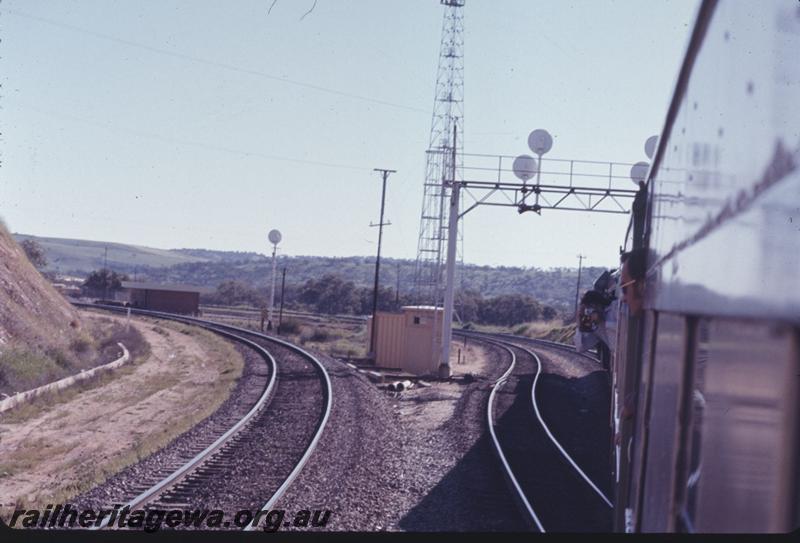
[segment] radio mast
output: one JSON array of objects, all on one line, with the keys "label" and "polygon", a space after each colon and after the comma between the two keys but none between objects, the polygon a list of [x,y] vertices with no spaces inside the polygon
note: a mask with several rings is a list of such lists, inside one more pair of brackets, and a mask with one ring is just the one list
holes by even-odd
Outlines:
[{"label": "radio mast", "polygon": [[440,0],[444,10],[434,102],[429,143],[426,158],[424,189],[414,280],[414,296],[418,304],[442,307],[444,286],[443,269],[448,236],[448,215],[451,187],[445,185],[445,181],[460,180],[463,165],[464,67],[464,38],[463,15],[464,0]]}]

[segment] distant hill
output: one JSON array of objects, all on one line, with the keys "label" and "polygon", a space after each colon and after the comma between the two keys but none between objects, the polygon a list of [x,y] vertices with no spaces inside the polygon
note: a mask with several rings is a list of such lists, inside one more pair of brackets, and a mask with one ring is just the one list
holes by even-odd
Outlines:
[{"label": "distant hill", "polygon": [[205,261],[216,262],[238,262],[262,260],[267,257],[259,253],[251,252],[229,251],[220,251],[204,249],[174,249],[169,251],[170,252],[201,259]]},{"label": "distant hill", "polygon": [[[108,266],[114,271],[136,275],[138,279],[169,283],[184,283],[215,288],[224,281],[237,280],[257,288],[266,288],[271,272],[271,262],[267,256],[252,252],[218,251],[203,249],[176,249],[168,250],[114,243],[57,238],[48,238],[15,234],[16,240],[33,239],[43,246],[49,261],[48,269],[64,274],[83,276],[103,266],[104,252],[108,246]],[[545,304],[567,310],[574,306],[577,268],[540,269],[536,268],[480,266],[466,263],[457,275],[457,286],[466,290],[474,290],[487,297],[509,294],[527,294]],[[299,285],[310,279],[319,280],[324,274],[336,274],[360,287],[371,287],[374,279],[374,257],[353,256],[349,257],[279,256],[278,268],[287,267],[287,285]],[[414,260],[385,258],[381,261],[381,286],[396,288],[399,280],[400,292],[405,293],[411,289],[415,264]],[[604,268],[584,268],[581,279],[581,289],[588,289]]]},{"label": "distant hill", "polygon": [[86,274],[103,266],[106,248],[108,267],[120,271],[133,272],[134,268],[170,266],[183,263],[211,261],[212,259],[181,251],[167,250],[109,242],[33,236],[15,233],[13,237],[18,243],[25,239],[35,240],[45,249],[48,261],[48,270],[70,273]]}]

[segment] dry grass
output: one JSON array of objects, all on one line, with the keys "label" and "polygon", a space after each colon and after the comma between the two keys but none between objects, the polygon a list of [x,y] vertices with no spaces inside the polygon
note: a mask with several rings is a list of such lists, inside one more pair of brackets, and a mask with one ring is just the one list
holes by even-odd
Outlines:
[{"label": "dry grass", "polygon": [[135,370],[130,364],[116,370],[99,374],[64,389],[46,393],[39,396],[28,402],[24,402],[12,409],[3,413],[3,423],[14,424],[35,418],[53,409],[55,405],[68,402],[83,393],[104,386],[113,380],[129,374]]},{"label": "dry grass", "polygon": [[[0,354],[0,383],[5,383],[10,391],[26,391],[77,373],[82,369],[87,369],[113,361],[120,357],[120,349],[117,343],[124,343],[131,356],[131,365],[146,360],[150,353],[150,346],[139,331],[134,327],[127,328],[119,323],[109,320],[107,327],[94,329],[95,338],[80,338],[74,342],[74,348],[79,352],[89,353],[95,359],[93,364],[59,350],[51,349],[46,353],[25,347],[13,347]],[[126,375],[130,372],[127,366],[110,372],[105,372],[75,384],[65,389],[46,393],[29,402],[23,403],[3,415],[4,422],[19,422],[32,418],[49,409],[55,404],[67,402],[80,393],[102,386],[119,376]]]},{"label": "dry grass", "polygon": [[[298,345],[339,358],[362,358],[366,356],[367,348],[367,329],[366,324],[351,324],[333,320],[323,323],[303,321],[299,319],[292,319],[288,321],[290,324],[287,328],[287,318],[282,324],[282,333],[280,337]],[[251,330],[260,331],[256,319],[242,319],[240,320],[225,320],[225,323]]]},{"label": "dry grass", "polygon": [[[199,342],[204,351],[203,364],[214,366],[220,376],[201,382],[196,382],[177,370],[173,373],[160,374],[158,379],[149,379],[130,390],[124,389],[113,398],[115,406],[140,404],[152,396],[169,392],[174,387],[192,386],[192,409],[185,409],[169,414],[163,412],[147,414],[148,424],[132,426],[133,445],[109,455],[98,446],[79,458],[64,462],[58,468],[59,473],[68,474],[54,486],[43,488],[36,494],[25,499],[15,499],[16,505],[28,508],[40,508],[49,503],[60,503],[101,483],[115,473],[151,454],[210,415],[227,399],[241,374],[243,366],[242,356],[230,343],[211,332],[182,324],[160,321],[156,326],[162,335],[169,334],[168,329],[192,336]],[[43,462],[53,462],[54,458],[67,451],[58,449],[61,445],[45,443],[40,437],[33,435],[22,442],[22,446],[0,460],[0,479],[25,474]],[[4,423],[12,424],[40,414],[45,409],[53,409],[52,403],[45,404],[38,401],[19,410],[15,410],[8,419],[4,416]],[[91,388],[97,388],[113,379],[109,374],[104,374],[88,385],[82,384],[60,392],[56,399],[66,401]],[[191,356],[182,352],[170,361],[171,367],[186,368]],[[129,365],[114,373],[119,377],[135,372],[137,367]],[[103,413],[99,412],[95,420],[102,422]],[[97,401],[105,402],[101,393]],[[4,514],[8,515],[9,509],[5,508]]]},{"label": "dry grass", "polygon": [[543,339],[565,343],[572,343],[575,329],[575,324],[565,325],[559,320],[554,320],[550,321],[534,321],[511,326],[478,325],[472,324],[470,329],[478,331],[493,333],[511,333],[517,335],[538,339]]},{"label": "dry grass", "polygon": [[[0,375],[0,392],[8,393],[40,384],[35,373],[39,369],[44,380],[60,373],[41,357],[47,357],[55,366],[62,367],[80,364],[86,355],[86,343],[90,339],[81,329],[81,324],[76,311],[33,266],[5,227],[0,224],[0,283]],[[19,365],[27,366],[23,371]]]},{"label": "dry grass", "polygon": [[87,331],[83,330],[76,333],[75,337],[66,346],[54,345],[47,347],[33,346],[17,341],[13,342],[0,353],[0,392],[10,395],[31,389],[112,361],[118,358],[120,354],[118,343],[123,343],[129,351],[134,360],[146,358],[149,353],[149,346],[141,334],[133,327],[126,329],[125,325],[111,320],[93,324]]}]

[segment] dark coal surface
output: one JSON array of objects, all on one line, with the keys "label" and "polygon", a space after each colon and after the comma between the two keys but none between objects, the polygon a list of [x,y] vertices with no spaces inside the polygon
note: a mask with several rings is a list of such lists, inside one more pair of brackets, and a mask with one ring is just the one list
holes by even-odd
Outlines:
[{"label": "dark coal surface", "polygon": [[[537,420],[531,399],[531,389],[537,368],[535,360],[517,348],[517,365],[511,377],[497,396],[496,429],[508,461],[545,530],[549,532],[606,532],[612,529],[612,511],[579,475],[557,449]],[[543,373],[537,385],[537,401],[546,424],[568,453],[607,496],[610,487],[607,379],[603,372],[584,373],[582,377],[568,378],[552,373]],[[557,353],[558,363],[575,365],[593,362],[568,353]],[[545,350],[537,347],[537,354]]]}]

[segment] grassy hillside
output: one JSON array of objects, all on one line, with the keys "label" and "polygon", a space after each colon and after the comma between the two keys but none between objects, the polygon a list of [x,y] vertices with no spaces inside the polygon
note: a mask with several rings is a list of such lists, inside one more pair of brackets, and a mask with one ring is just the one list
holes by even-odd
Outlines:
[{"label": "grassy hillside", "polygon": [[202,262],[212,260],[195,254],[118,243],[60,238],[40,237],[14,233],[14,237],[18,243],[25,239],[31,239],[37,242],[45,249],[48,260],[47,270],[66,272],[87,272],[102,267],[104,263],[104,254],[107,247],[107,260],[109,268],[122,271],[135,268],[168,266],[193,262]]},{"label": "grassy hillside", "polygon": [[[536,268],[482,266],[465,264],[457,274],[456,284],[459,289],[476,291],[487,297],[516,294],[530,295],[540,302],[564,310],[571,309],[574,305],[578,269],[560,268],[543,270]],[[145,275],[151,280],[168,283],[173,282],[195,284],[214,288],[225,280],[238,280],[260,289],[266,289],[271,273],[271,265],[266,258],[235,262],[205,262],[181,264],[167,268],[145,270]],[[290,257],[284,256],[279,258],[278,269],[287,268],[287,285],[300,285],[311,279],[318,280],[326,274],[334,274],[354,283],[356,287],[372,287],[374,279],[374,257],[353,257],[339,258],[302,256]],[[381,287],[397,289],[399,273],[400,294],[408,293],[413,286],[415,261],[386,258],[381,260]],[[604,269],[591,267],[583,269],[581,277],[581,290],[588,289]]]},{"label": "grassy hillside", "polygon": [[[217,251],[202,249],[159,249],[114,243],[56,238],[47,238],[15,234],[18,240],[33,239],[42,245],[49,261],[48,269],[59,273],[85,277],[90,271],[103,266],[104,250],[108,246],[108,265],[113,271],[137,275],[137,279],[168,283],[183,283],[215,288],[224,281],[236,280],[260,289],[266,288],[271,272],[271,263],[267,256],[251,252]],[[515,294],[529,295],[542,303],[567,311],[574,306],[577,268],[542,269],[533,267],[496,267],[465,264],[457,274],[457,286],[462,289],[476,291],[487,297]],[[326,274],[334,274],[353,282],[358,287],[371,287],[374,279],[374,257],[351,256],[347,257],[279,256],[278,268],[287,267],[287,286],[300,285],[311,279],[318,280]],[[409,292],[413,283],[415,264],[414,260],[383,258],[381,269],[381,283],[383,287],[395,289],[399,283],[401,294]],[[590,267],[583,270],[580,289],[588,289],[604,269]]]}]

